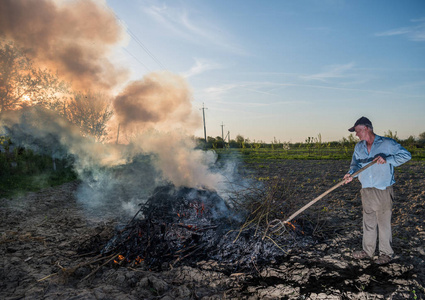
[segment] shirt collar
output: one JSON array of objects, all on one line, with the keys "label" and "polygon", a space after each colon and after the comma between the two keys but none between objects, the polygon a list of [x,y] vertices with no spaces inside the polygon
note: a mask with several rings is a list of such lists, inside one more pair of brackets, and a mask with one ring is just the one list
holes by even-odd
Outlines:
[{"label": "shirt collar", "polygon": [[374,144],[379,144],[383,142],[383,140],[382,136],[376,135],[375,133],[375,137],[373,145]]},{"label": "shirt collar", "polygon": [[[377,135],[375,134],[374,142],[373,142],[371,150],[372,150],[373,147],[374,149],[374,145],[378,145],[383,142],[383,140],[382,136]],[[365,140],[363,140],[361,142],[363,147],[363,149],[364,147],[367,152],[367,144]]]}]

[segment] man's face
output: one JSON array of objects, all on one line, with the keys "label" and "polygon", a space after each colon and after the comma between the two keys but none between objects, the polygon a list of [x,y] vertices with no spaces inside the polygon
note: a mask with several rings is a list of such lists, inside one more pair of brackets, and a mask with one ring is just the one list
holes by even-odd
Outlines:
[{"label": "man's face", "polygon": [[359,125],[355,127],[356,136],[361,140],[365,140],[367,135],[367,131],[368,131],[367,127],[363,125]]}]

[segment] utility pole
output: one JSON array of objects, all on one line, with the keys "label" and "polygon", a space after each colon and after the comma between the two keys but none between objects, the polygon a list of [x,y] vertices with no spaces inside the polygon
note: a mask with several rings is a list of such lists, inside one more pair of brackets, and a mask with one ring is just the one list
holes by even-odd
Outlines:
[{"label": "utility pole", "polygon": [[207,109],[209,108],[205,108],[204,104],[203,102],[203,107],[201,109],[203,113],[203,119],[204,131],[204,135],[205,145],[207,142],[206,128],[205,115],[205,109]]},{"label": "utility pole", "polygon": [[222,131],[222,139],[224,143],[224,134],[223,129],[225,125],[224,126],[223,121],[221,126],[220,124]]},{"label": "utility pole", "polygon": [[118,144],[119,136],[120,126],[120,122],[118,125],[117,135],[116,144]]},{"label": "utility pole", "polygon": [[224,133],[223,128],[224,130],[224,126],[223,121],[221,125],[220,124],[222,131],[222,136],[223,150],[226,146],[225,143],[226,145],[224,138]]}]

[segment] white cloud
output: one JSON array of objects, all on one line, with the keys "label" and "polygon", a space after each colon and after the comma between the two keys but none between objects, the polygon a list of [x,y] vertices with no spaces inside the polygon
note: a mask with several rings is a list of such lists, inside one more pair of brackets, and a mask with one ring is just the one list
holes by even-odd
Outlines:
[{"label": "white cloud", "polygon": [[241,86],[240,84],[224,84],[222,85],[209,87],[203,90],[207,94],[211,94],[217,97],[218,96],[228,92],[232,90]]},{"label": "white cloud", "polygon": [[326,67],[324,72],[319,73],[310,75],[304,75],[300,77],[303,79],[310,80],[327,81],[328,79],[332,79],[348,77],[350,75],[346,73],[354,68],[354,63],[347,63],[349,64],[339,65],[333,65]]},{"label": "white cloud", "polygon": [[408,39],[412,41],[422,42],[425,41],[425,18],[421,18],[423,19],[417,19],[411,20],[412,23],[416,23],[417,25],[398,28],[389,30],[384,32],[377,33],[374,35],[379,36],[395,36],[397,35],[404,36]]},{"label": "white cloud", "polygon": [[187,78],[203,73],[210,70],[219,69],[223,68],[222,66],[218,64],[213,62],[209,62],[205,60],[199,59],[195,59],[195,64],[191,69],[187,71],[182,73],[182,77],[183,76]]},{"label": "white cloud", "polygon": [[230,92],[237,89],[260,94],[272,96],[279,96],[276,94],[270,92],[277,87],[281,87],[281,84],[277,83],[265,82],[236,82],[238,83],[226,84],[211,87],[204,89],[205,93],[212,95],[216,97]]},{"label": "white cloud", "polygon": [[230,36],[227,31],[219,27],[219,22],[214,20],[212,16],[206,16],[200,11],[193,7],[180,7],[163,4],[162,6],[154,5],[147,6],[143,9],[145,13],[151,16],[160,26],[164,27],[175,36],[177,36],[191,43],[198,44],[209,44],[221,49],[227,51],[241,55],[246,55],[246,51],[241,48],[235,41],[235,38]]}]

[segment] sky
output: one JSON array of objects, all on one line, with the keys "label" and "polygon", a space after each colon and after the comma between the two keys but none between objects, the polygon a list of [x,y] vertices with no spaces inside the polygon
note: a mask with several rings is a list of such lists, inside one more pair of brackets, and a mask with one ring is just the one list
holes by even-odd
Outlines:
[{"label": "sky", "polygon": [[[137,80],[152,72],[166,70],[185,77],[192,92],[194,110],[205,113],[207,136],[229,136],[233,140],[238,134],[253,141],[303,142],[309,137],[321,137],[322,141],[337,141],[349,135],[348,130],[360,116],[367,116],[372,122],[376,133],[382,135],[391,131],[403,139],[425,132],[425,0],[398,1],[392,0],[303,0],[293,1],[215,0],[205,1],[195,0],[169,1],[135,0],[106,0],[105,4],[112,10],[128,34],[116,50],[113,62],[131,69],[131,80]],[[202,124],[194,135],[204,137]]]}]

